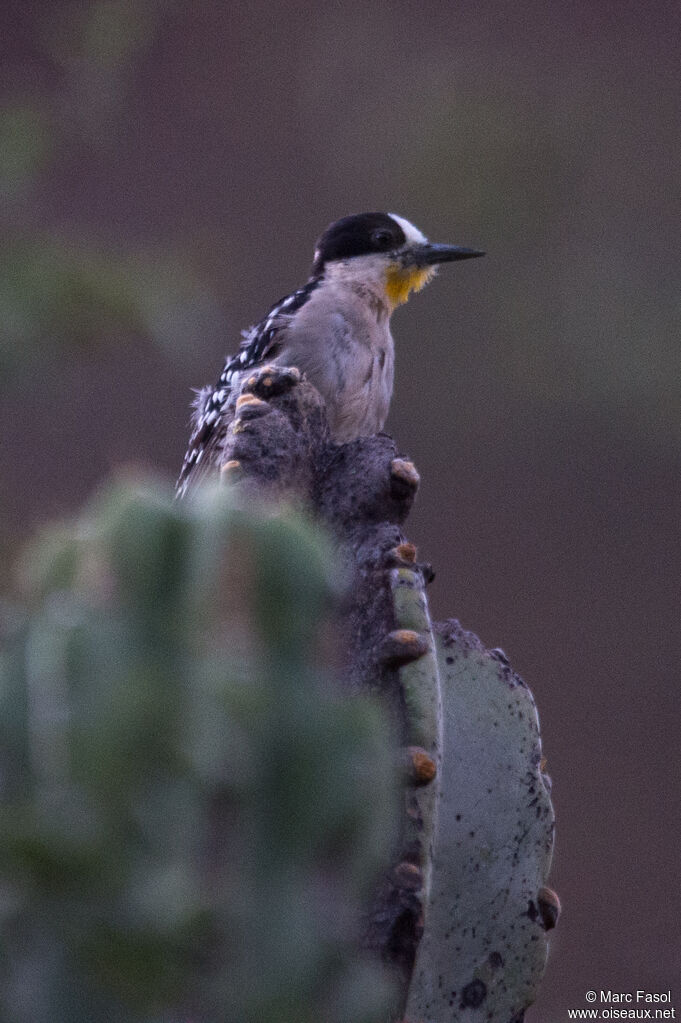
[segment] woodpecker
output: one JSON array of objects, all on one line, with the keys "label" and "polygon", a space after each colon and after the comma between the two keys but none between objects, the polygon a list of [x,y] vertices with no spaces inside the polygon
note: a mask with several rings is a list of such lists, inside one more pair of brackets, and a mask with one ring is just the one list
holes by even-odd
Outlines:
[{"label": "woodpecker", "polygon": [[229,397],[239,393],[241,376],[264,364],[297,367],[319,391],[325,401],[331,437],[338,444],[381,431],[387,417],[393,389],[394,344],[390,329],[391,314],[431,280],[442,263],[485,255],[476,249],[431,243],[409,220],[395,214],[372,212],[344,217],[330,224],[317,241],[310,277],[305,285],[275,303],[264,319],[243,333],[239,353],[227,359],[216,385],[200,389],[193,406],[192,432],[177,486],[180,496],[203,475],[219,468],[227,430],[233,417],[234,403]]}]

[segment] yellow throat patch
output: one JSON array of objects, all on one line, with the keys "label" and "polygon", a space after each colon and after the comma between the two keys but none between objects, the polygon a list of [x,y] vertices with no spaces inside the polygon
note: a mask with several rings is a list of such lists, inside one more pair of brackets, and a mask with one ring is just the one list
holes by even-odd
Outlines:
[{"label": "yellow throat patch", "polygon": [[419,291],[431,280],[435,273],[435,267],[405,269],[396,263],[388,267],[386,274],[386,294],[393,307],[406,303],[412,291]]}]

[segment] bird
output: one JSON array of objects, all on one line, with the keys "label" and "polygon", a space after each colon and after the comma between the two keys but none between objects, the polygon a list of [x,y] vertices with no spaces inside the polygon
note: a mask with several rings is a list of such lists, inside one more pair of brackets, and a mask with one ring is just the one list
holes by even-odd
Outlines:
[{"label": "bird", "polygon": [[431,243],[412,222],[394,213],[370,212],[346,216],[331,223],[317,240],[309,279],[304,285],[276,302],[263,319],[243,333],[239,352],[226,360],[217,384],[199,389],[193,405],[191,437],[177,484],[177,495],[182,496],[202,478],[220,468],[227,431],[234,416],[234,401],[244,376],[265,365],[295,368],[314,385],[324,399],[331,439],[339,444],[380,432],[387,418],[393,390],[394,366],[394,343],[389,324],[393,312],[433,278],[440,264],[482,256],[486,253],[469,247]]}]

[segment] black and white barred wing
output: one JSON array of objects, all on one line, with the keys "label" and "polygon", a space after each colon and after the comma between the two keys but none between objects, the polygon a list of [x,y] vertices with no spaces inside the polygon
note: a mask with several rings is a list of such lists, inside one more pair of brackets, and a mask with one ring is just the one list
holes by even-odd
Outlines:
[{"label": "black and white barred wing", "polygon": [[254,358],[246,347],[237,355],[227,359],[222,373],[215,387],[208,386],[198,391],[192,406],[191,426],[192,431],[177,485],[178,496],[184,496],[187,490],[220,465],[226,433],[234,414],[235,397],[238,393],[241,373],[259,365],[262,359],[273,353],[265,346],[258,345],[259,356]]},{"label": "black and white barred wing", "polygon": [[266,318],[249,330],[244,332],[240,352],[226,360],[221,376],[214,387],[208,386],[197,392],[191,419],[192,433],[177,484],[177,496],[182,496],[205,476],[220,466],[226,433],[234,413],[235,398],[238,393],[242,374],[276,357],[281,345],[283,333],[292,316],[308,299],[318,282],[313,279],[307,285],[276,303],[269,312]]}]

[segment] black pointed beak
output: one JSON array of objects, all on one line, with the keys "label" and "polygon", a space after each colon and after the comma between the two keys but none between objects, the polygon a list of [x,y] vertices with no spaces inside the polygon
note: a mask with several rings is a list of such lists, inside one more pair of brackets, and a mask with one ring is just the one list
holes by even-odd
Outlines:
[{"label": "black pointed beak", "polygon": [[416,248],[414,255],[416,261],[423,265],[431,265],[453,261],[479,257],[485,255],[485,252],[473,248],[427,243]]}]

